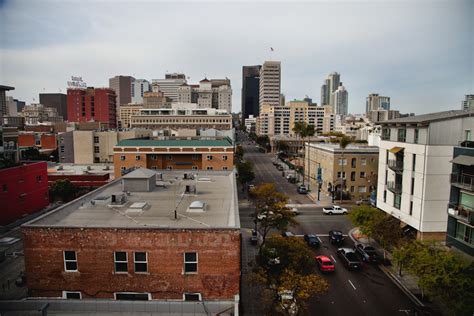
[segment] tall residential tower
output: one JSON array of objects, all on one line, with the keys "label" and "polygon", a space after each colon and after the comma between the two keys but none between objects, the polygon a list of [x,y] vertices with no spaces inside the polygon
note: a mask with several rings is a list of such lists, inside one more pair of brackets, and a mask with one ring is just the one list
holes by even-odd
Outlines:
[{"label": "tall residential tower", "polygon": [[275,106],[280,106],[281,80],[281,61],[265,61],[260,70],[259,93],[259,108],[261,109],[264,104]]}]

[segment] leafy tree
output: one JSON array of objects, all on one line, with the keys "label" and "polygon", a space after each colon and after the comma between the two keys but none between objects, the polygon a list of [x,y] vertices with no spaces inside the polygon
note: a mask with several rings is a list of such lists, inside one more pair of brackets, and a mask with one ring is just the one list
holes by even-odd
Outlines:
[{"label": "leafy tree", "polygon": [[283,156],[288,156],[289,147],[287,143],[283,141],[278,141],[276,145],[277,151],[282,153],[280,154]]},{"label": "leafy tree", "polygon": [[260,136],[257,136],[256,140],[257,144],[258,144],[262,147],[268,151],[271,149],[270,143],[270,139],[269,139],[268,135],[264,135]]},{"label": "leafy tree", "polygon": [[237,164],[238,176],[238,181],[243,185],[241,186],[245,187],[245,184],[251,182],[255,177],[252,164],[248,161],[244,162],[240,162]]},{"label": "leafy tree", "polygon": [[244,150],[242,146],[238,145],[236,148],[235,155],[237,163],[238,162],[240,162],[243,158],[244,154]]},{"label": "leafy tree", "polygon": [[266,238],[271,229],[282,231],[286,230],[288,226],[295,225],[297,220],[293,219],[295,215],[286,207],[289,198],[284,194],[277,191],[275,185],[272,183],[264,183],[257,186],[251,191],[251,195],[255,200],[256,211],[255,218],[257,222],[257,229],[262,237],[262,242],[259,249],[259,254],[260,254],[266,241]]},{"label": "leafy tree", "polygon": [[56,181],[50,186],[49,190],[50,200],[55,201],[59,200],[65,202],[69,201],[75,198],[77,192],[77,188],[67,179],[63,180],[58,180]]},{"label": "leafy tree", "polygon": [[360,232],[370,238],[374,237],[373,223],[383,218],[385,213],[384,212],[370,206],[361,205],[352,209],[348,216],[351,221],[355,226],[359,227]]}]

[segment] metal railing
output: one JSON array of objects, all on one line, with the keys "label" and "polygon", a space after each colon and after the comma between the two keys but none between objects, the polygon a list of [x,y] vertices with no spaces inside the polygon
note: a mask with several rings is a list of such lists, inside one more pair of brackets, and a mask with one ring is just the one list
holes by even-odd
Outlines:
[{"label": "metal railing", "polygon": [[471,225],[473,225],[474,223],[474,210],[470,209],[466,207],[461,204],[453,202],[449,202],[451,203],[448,203],[448,214],[462,221]]},{"label": "metal railing", "polygon": [[451,174],[451,184],[452,184],[460,188],[471,191],[474,191],[474,175],[465,174],[461,173],[455,173]]},{"label": "metal railing", "polygon": [[401,193],[402,191],[402,185],[401,183],[397,183],[393,181],[389,181],[388,183],[387,181],[387,186],[388,190],[394,193]]},{"label": "metal railing", "polygon": [[403,166],[404,164],[403,160],[388,159],[388,167],[393,170],[396,171],[401,171],[403,170]]}]

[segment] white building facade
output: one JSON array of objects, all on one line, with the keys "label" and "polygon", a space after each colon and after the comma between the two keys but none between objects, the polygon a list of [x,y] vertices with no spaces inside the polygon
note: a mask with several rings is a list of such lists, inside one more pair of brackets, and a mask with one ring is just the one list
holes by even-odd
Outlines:
[{"label": "white building facade", "polygon": [[447,111],[386,121],[381,123],[382,131],[379,153],[378,186],[377,195],[377,207],[398,219],[415,230],[419,239],[429,239],[444,240],[447,226],[447,207],[449,200],[450,188],[451,162],[453,155],[453,147],[470,138],[474,127],[474,112],[462,111]]},{"label": "white building facade", "polygon": [[135,103],[135,104],[139,103],[143,103],[143,97],[145,92],[149,92],[151,91],[151,87],[150,82],[144,79],[136,79],[131,82],[131,103]]},{"label": "white building facade", "polygon": [[264,104],[274,106],[280,106],[281,82],[281,62],[277,61],[265,61],[262,66],[260,70],[259,93],[259,104],[260,110]]}]

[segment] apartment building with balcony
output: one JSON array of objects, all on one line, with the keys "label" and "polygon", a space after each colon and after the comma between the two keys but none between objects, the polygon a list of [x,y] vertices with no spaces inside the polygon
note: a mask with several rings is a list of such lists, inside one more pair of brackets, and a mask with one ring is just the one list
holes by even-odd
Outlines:
[{"label": "apartment building with balcony", "polygon": [[453,148],[462,142],[471,138],[471,134],[474,129],[474,111],[446,111],[435,113],[407,117],[381,122],[382,131],[380,145],[378,173],[377,207],[400,220],[403,226],[417,234],[417,238],[422,239],[444,240],[446,236],[447,217],[446,206],[449,202],[450,192],[451,162],[453,155]]},{"label": "apartment building with balcony", "polygon": [[156,170],[233,170],[234,145],[231,139],[227,137],[162,137],[157,139],[130,139],[120,141],[114,148],[114,170],[116,179],[130,170],[137,168],[146,168]]},{"label": "apartment building with balcony", "polygon": [[448,213],[447,236],[446,241],[447,245],[452,246],[474,257],[474,141],[467,141],[454,148],[452,164],[452,173],[450,177],[450,195],[448,207]]}]

